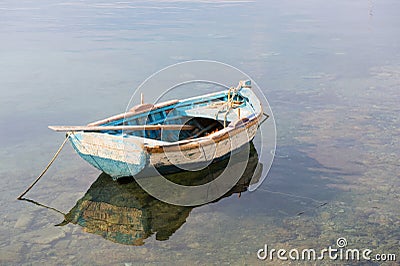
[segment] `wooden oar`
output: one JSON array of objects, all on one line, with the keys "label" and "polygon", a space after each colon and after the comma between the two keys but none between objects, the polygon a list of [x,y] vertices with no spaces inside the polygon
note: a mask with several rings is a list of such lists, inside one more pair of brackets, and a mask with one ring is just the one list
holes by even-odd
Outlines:
[{"label": "wooden oar", "polygon": [[75,131],[97,131],[118,130],[136,131],[141,130],[161,130],[159,129],[166,130],[191,130],[195,128],[194,126],[188,125],[174,125],[170,124],[172,125],[137,125],[131,126],[127,125],[117,126],[48,126],[48,128],[58,132]]}]

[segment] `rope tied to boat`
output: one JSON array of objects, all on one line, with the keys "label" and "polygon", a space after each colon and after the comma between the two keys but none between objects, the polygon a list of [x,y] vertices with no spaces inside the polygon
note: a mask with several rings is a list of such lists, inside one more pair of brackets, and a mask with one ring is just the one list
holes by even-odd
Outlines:
[{"label": "rope tied to boat", "polygon": [[[226,111],[224,115],[224,128],[226,127],[227,117],[228,113],[232,110],[231,109],[235,108],[234,103],[234,98],[236,95],[236,89],[232,87],[230,88],[229,89],[227,95],[227,101],[226,103],[227,107]],[[232,91],[232,96],[231,94]]]},{"label": "rope tied to boat", "polygon": [[41,173],[29,187],[16,199],[21,200],[22,200],[24,195],[26,195],[34,186],[42,177],[48,170],[58,156],[61,151],[65,145],[70,136],[72,132],[68,132],[66,135],[66,137],[61,145],[53,157]]}]

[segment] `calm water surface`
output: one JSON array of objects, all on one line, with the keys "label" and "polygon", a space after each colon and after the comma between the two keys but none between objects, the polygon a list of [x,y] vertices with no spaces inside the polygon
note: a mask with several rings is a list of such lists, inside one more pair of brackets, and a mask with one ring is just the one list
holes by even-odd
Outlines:
[{"label": "calm water surface", "polygon": [[[337,237],[346,237],[349,248],[370,248],[374,253],[396,253],[399,261],[400,231],[399,160],[400,140],[400,20],[398,14],[400,2],[392,0],[320,1],[113,1],[7,1],[0,2],[0,146],[1,199],[0,216],[0,265],[81,265],[192,264],[266,264],[257,259],[256,252],[266,244],[273,248],[297,249],[312,248],[318,250],[335,245]],[[263,89],[274,112],[277,124],[277,155],[266,181],[256,192],[244,192],[241,188],[216,202],[191,209],[167,206],[147,197],[131,184],[109,184],[102,174],[84,162],[67,146],[51,169],[27,196],[69,215],[69,223],[56,227],[65,218],[61,213],[15,199],[42,170],[62,141],[63,136],[46,129],[49,124],[83,124],[124,110],[135,87],[154,72],[168,65],[190,59],[211,59],[234,65],[252,76]],[[118,214],[128,211],[136,219],[143,218],[135,230],[145,232],[139,245],[133,245],[122,233],[118,236],[100,233],[108,224],[83,225],[78,222],[80,215],[91,215],[95,221],[100,208],[106,209],[109,219],[120,219]],[[82,214],[78,209],[90,200],[100,202],[106,195],[107,205],[96,203],[90,213]],[[95,189],[99,187],[110,187],[103,192]]]}]

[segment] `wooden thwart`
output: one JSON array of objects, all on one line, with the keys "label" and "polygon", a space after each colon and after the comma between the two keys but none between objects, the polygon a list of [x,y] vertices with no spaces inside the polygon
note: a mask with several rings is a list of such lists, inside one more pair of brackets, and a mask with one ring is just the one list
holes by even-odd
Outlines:
[{"label": "wooden thwart", "polygon": [[75,131],[97,131],[118,130],[125,130],[129,131],[146,130],[161,130],[159,129],[166,130],[192,130],[196,127],[189,125],[174,125],[170,124],[172,125],[137,125],[131,126],[127,125],[117,126],[48,126],[48,128],[58,132]]}]

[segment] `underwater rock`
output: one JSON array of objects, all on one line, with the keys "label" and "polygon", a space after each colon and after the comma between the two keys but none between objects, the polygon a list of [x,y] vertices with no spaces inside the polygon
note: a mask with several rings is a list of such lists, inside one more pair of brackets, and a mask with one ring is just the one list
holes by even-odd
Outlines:
[{"label": "underwater rock", "polygon": [[19,217],[14,226],[14,228],[24,228],[28,227],[30,223],[31,223],[33,218],[31,214],[27,213],[23,214]]},{"label": "underwater rock", "polygon": [[140,253],[144,255],[147,254],[148,250],[147,248],[142,248],[140,251]]},{"label": "underwater rock", "polygon": [[18,262],[23,256],[21,252],[22,252],[23,244],[21,243],[15,243],[7,246],[3,247],[0,248],[0,265],[4,265]]},{"label": "underwater rock", "polygon": [[195,243],[191,243],[187,245],[189,248],[193,248],[193,249],[201,247],[199,246],[201,245],[197,242],[193,242]]},{"label": "underwater rock", "polygon": [[42,244],[48,244],[54,241],[62,238],[66,235],[64,231],[56,227],[46,227],[48,228],[44,228],[25,234],[24,239],[31,239],[33,243]]}]

